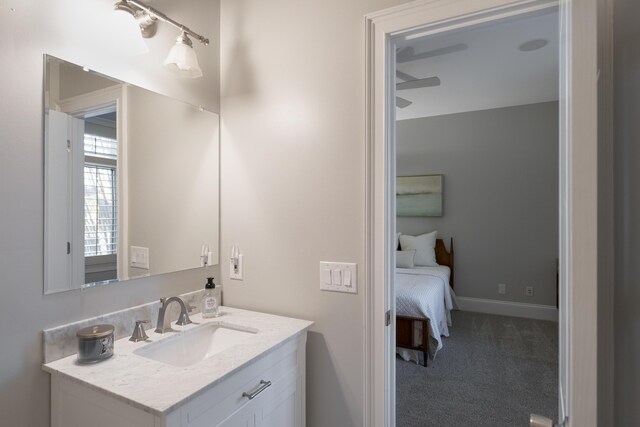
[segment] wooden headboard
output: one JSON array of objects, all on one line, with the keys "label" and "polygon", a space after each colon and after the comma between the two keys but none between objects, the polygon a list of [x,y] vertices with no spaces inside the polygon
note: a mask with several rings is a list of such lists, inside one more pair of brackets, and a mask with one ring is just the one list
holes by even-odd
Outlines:
[{"label": "wooden headboard", "polygon": [[436,259],[437,264],[447,266],[450,268],[450,285],[453,290],[454,288],[454,259],[453,238],[451,238],[450,243],[450,248],[448,252],[442,239],[436,239],[435,249],[435,253]]}]

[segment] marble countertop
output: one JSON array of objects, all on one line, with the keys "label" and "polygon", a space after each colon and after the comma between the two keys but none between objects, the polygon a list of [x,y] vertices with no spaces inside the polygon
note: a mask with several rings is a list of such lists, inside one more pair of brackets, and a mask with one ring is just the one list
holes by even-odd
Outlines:
[{"label": "marble countertop", "polygon": [[199,313],[191,317],[193,324],[182,326],[171,325],[177,331],[186,331],[208,323],[225,323],[259,331],[255,335],[243,342],[213,355],[206,359],[187,367],[177,367],[166,364],[135,354],[134,351],[152,343],[173,337],[177,332],[168,332],[164,334],[155,333],[153,328],[146,331],[150,339],[144,342],[130,342],[127,337],[116,341],[114,345],[114,355],[107,360],[94,364],[78,364],[76,354],[43,365],[43,369],[52,374],[59,374],[110,395],[133,406],[156,415],[166,415],[174,408],[185,403],[209,389],[255,359],[276,349],[290,339],[299,335],[314,323],[309,321],[226,307],[221,307],[222,316],[211,319],[203,319]]}]

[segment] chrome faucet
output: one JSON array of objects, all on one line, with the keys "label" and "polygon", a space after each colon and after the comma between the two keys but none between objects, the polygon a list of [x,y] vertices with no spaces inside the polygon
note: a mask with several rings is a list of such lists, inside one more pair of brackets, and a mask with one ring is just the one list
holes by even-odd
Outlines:
[{"label": "chrome faucet", "polygon": [[188,310],[187,306],[181,298],[177,297],[173,297],[169,298],[160,298],[160,306],[158,314],[157,326],[155,330],[156,333],[164,333],[168,331],[173,331],[170,325],[169,317],[165,317],[166,310],[171,302],[176,301],[181,305],[181,311],[177,321],[176,322],[177,325],[184,325],[192,323],[188,315]]}]

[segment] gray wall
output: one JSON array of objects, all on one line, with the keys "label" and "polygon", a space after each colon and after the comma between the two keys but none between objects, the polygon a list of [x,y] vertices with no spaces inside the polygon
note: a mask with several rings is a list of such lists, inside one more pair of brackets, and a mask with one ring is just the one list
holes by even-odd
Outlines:
[{"label": "gray wall", "polygon": [[616,245],[615,249],[616,271],[614,298],[614,367],[614,405],[615,427],[640,426],[640,329],[640,229],[638,220],[640,216],[640,195],[638,191],[640,180],[640,29],[638,22],[640,15],[640,3],[636,0],[615,0],[614,5],[614,132],[615,158],[615,207],[616,211],[615,226]]},{"label": "gray wall", "polygon": [[0,297],[0,426],[44,427],[49,425],[49,375],[41,371],[42,358],[41,329],[156,300],[159,296],[172,295],[200,288],[208,272],[195,270],[148,279],[142,279],[86,291],[76,291],[43,296],[43,170],[42,109],[43,53],[48,53],[92,68],[126,81],[218,111],[218,1],[192,0],[188,9],[170,0],[155,0],[154,6],[187,22],[191,27],[208,35],[213,42],[205,58],[201,47],[196,47],[206,77],[193,81],[174,78],[163,69],[162,61],[176,38],[176,31],[161,25],[155,38],[148,41],[150,53],[135,57],[126,53],[126,46],[116,45],[117,33],[111,25],[113,1],[55,0],[45,2],[33,0],[8,0],[0,3],[0,63],[3,67],[0,85],[0,137],[2,152],[0,158]]},{"label": "gray wall", "polygon": [[[399,121],[397,141],[397,175],[444,174],[444,215],[440,218],[398,218],[397,231],[409,234],[419,234],[434,230],[448,243],[453,236],[455,252],[455,290],[459,296],[550,305],[556,304],[556,260],[558,253],[558,102],[543,103]],[[498,282],[508,285],[506,295],[497,294]],[[535,286],[534,297],[525,296],[525,286]]]}]

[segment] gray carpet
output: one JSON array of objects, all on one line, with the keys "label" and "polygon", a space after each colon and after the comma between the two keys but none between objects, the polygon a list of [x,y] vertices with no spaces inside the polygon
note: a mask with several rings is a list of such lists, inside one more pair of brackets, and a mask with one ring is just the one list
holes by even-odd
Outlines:
[{"label": "gray carpet", "polygon": [[453,325],[449,338],[443,338],[443,348],[438,353],[435,360],[430,360],[427,368],[396,358],[396,414],[398,427],[449,426],[510,426],[529,426],[529,413],[537,413],[556,420],[558,408],[558,334],[557,323],[552,322],[458,311],[453,311],[452,316]]}]

